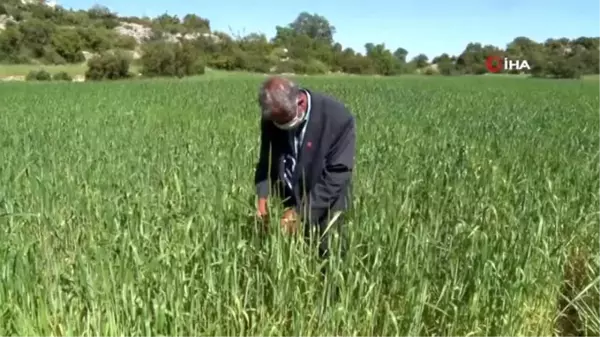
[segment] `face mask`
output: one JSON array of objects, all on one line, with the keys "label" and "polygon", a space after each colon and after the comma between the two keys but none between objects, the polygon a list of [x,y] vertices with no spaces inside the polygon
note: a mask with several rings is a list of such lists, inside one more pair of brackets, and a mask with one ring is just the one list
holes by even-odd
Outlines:
[{"label": "face mask", "polygon": [[295,128],[301,124],[301,123],[304,119],[304,114],[300,115],[299,111],[294,118],[290,121],[284,124],[279,124],[274,122],[275,126],[283,130],[290,130]]}]

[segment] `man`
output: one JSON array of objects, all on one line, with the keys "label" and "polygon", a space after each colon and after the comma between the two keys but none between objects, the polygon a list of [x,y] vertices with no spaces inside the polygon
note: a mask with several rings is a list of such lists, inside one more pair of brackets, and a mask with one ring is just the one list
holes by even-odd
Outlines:
[{"label": "man", "polygon": [[341,212],[348,209],[350,204],[352,171],[354,166],[355,148],[355,120],[343,104],[326,95],[301,88],[290,80],[279,77],[273,77],[266,80],[260,88],[259,103],[262,112],[261,127],[260,155],[255,174],[255,182],[258,196],[257,215],[262,218],[267,216],[267,199],[271,187],[283,196],[285,210],[280,225],[289,233],[296,233],[296,219],[300,218],[304,226],[305,237],[314,229],[320,237],[319,252],[322,257],[327,257],[330,252],[327,238],[334,225],[338,231],[341,225]]}]

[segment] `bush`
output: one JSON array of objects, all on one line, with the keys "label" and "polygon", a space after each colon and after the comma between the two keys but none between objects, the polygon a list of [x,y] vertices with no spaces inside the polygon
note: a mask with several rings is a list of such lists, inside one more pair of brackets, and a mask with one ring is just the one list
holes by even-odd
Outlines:
[{"label": "bush", "polygon": [[50,73],[42,69],[40,70],[34,70],[30,71],[26,77],[27,82],[28,81],[49,81],[53,78],[52,77]]},{"label": "bush", "polygon": [[244,54],[241,60],[240,68],[251,72],[264,73],[269,73],[273,65],[272,61],[269,57],[264,55]]},{"label": "bush", "polygon": [[67,73],[63,71],[62,71],[53,75],[52,79],[56,81],[72,81],[72,77]]},{"label": "bush", "polygon": [[85,74],[86,80],[98,81],[101,80],[115,80],[129,78],[131,77],[129,69],[131,61],[129,57],[123,53],[117,52],[105,52],[89,60],[87,64],[88,68]]},{"label": "bush", "polygon": [[115,39],[113,44],[115,48],[130,50],[134,50],[135,49],[137,45],[137,41],[134,37],[117,34],[117,36]]},{"label": "bush", "polygon": [[277,64],[274,71],[276,73],[282,74],[283,73],[294,73],[294,62],[293,60],[290,60],[286,61],[282,61]]},{"label": "bush", "polygon": [[229,71],[235,70],[239,70],[239,64],[240,58],[236,56],[232,55],[216,54],[211,54],[208,59],[208,66],[214,69]]},{"label": "bush", "polygon": [[[349,56],[342,61],[340,65],[344,73],[350,74],[369,75],[376,73],[374,65],[371,59],[366,57],[354,56]],[[404,65],[404,69],[408,69],[408,65]]]},{"label": "bush", "polygon": [[440,61],[437,65],[437,69],[441,75],[448,76],[455,75],[455,68],[452,62],[448,60],[443,60],[445,61]]},{"label": "bush", "polygon": [[276,70],[277,73],[285,73],[306,74],[310,75],[325,74],[330,70],[322,62],[315,60],[310,60],[307,62],[300,60],[295,60],[294,59],[281,62],[277,65]]},{"label": "bush", "polygon": [[200,58],[198,53],[192,44],[184,42],[180,43],[170,43],[162,41],[150,42],[144,46],[142,56],[140,60],[142,67],[141,73],[145,76],[151,77],[160,76],[175,76],[180,78],[185,76],[202,75],[205,71],[205,65]]},{"label": "bush", "polygon": [[115,36],[114,32],[104,28],[78,27],[76,30],[82,41],[82,49],[90,52],[99,53],[104,52],[110,49],[114,40]]},{"label": "bush", "polygon": [[65,59],[55,50],[50,46],[45,46],[43,50],[43,56],[40,61],[41,61],[45,64],[62,65],[66,64],[67,63]]},{"label": "bush", "polygon": [[433,75],[437,75],[439,72],[431,66],[425,68],[423,72],[424,75],[428,75],[429,76]]},{"label": "bush", "polygon": [[309,60],[306,64],[306,74],[313,75],[325,74],[329,72],[329,67],[324,63],[318,60]]}]

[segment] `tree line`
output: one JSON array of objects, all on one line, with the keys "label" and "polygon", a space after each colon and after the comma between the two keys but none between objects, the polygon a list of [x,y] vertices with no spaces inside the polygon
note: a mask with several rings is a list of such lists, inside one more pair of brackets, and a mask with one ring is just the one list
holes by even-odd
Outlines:
[{"label": "tree line", "polygon": [[[382,43],[366,43],[364,53],[343,46],[334,40],[336,29],[324,16],[303,12],[292,22],[285,26],[276,26],[276,36],[270,40],[263,34],[238,35],[212,31],[209,20],[192,13],[182,17],[165,14],[154,18],[142,17],[120,17],[104,7],[96,6],[88,10],[69,10],[59,6],[49,7],[42,2],[24,3],[20,0],[2,0],[0,6],[0,63],[66,64],[88,62],[87,78],[94,79],[110,79],[132,76],[129,69],[131,64],[138,64],[144,76],[184,76],[202,74],[205,68],[271,73],[319,74],[338,72],[351,74],[391,76],[416,73],[446,76],[487,73],[485,59],[491,55],[529,61],[532,76],[559,78],[577,78],[583,75],[599,73],[599,37],[589,37],[550,39],[539,43],[526,37],[517,37],[503,47],[470,42],[459,55],[442,54],[431,59],[421,53],[408,60],[408,51],[402,47],[392,51]],[[142,37],[124,34],[117,29],[127,24],[134,24],[145,28],[150,33]]]}]

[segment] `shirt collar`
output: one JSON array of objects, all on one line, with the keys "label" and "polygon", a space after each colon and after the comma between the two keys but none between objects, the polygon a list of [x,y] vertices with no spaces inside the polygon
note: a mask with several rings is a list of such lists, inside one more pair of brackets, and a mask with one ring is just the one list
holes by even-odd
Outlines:
[{"label": "shirt collar", "polygon": [[307,97],[307,106],[305,114],[305,118],[302,124],[307,123],[309,118],[310,118],[311,106],[311,96],[308,90],[302,89],[300,90],[305,93]]},{"label": "shirt collar", "polygon": [[308,90],[303,90],[305,89],[301,90],[307,95],[307,109],[306,114],[307,112],[307,118],[310,114],[311,108],[311,95]]}]

